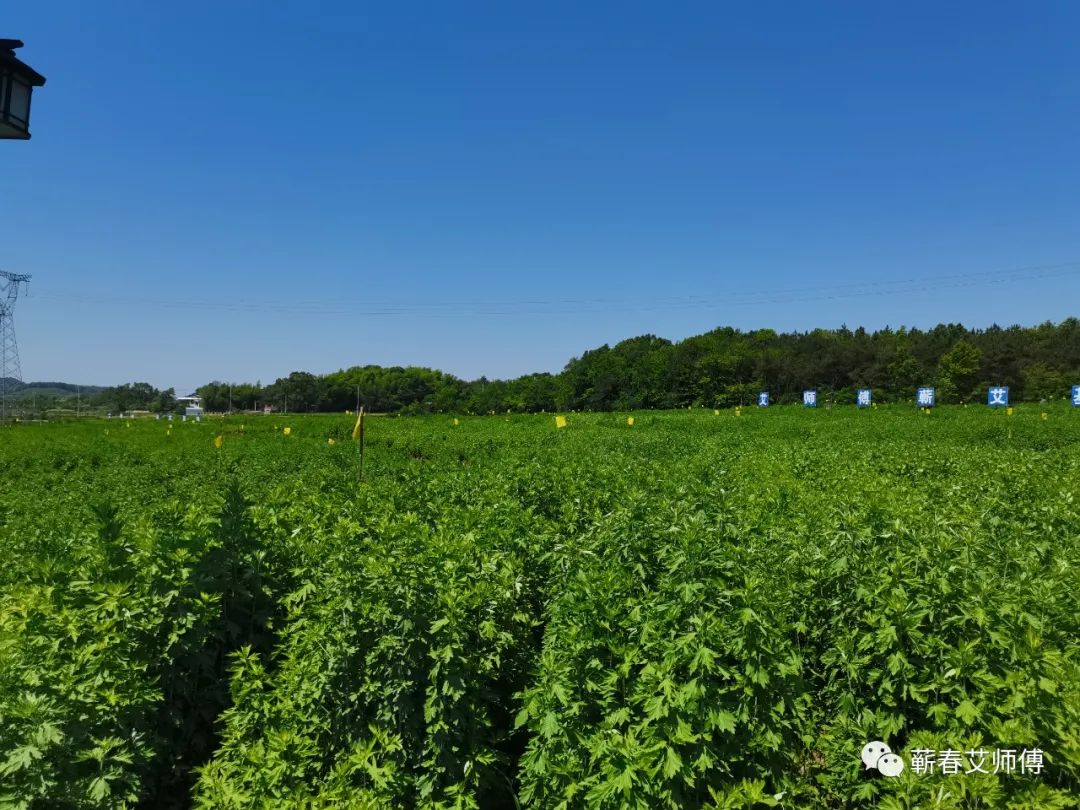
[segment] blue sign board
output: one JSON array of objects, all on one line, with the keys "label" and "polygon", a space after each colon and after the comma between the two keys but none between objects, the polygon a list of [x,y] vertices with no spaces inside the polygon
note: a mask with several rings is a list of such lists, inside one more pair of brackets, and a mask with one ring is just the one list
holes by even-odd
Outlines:
[{"label": "blue sign board", "polygon": [[767,407],[769,404],[769,394],[766,390],[759,393],[758,398],[758,407]]},{"label": "blue sign board", "polygon": [[857,389],[857,399],[856,403],[859,408],[863,408],[870,407],[872,400],[872,396],[871,389]]},{"label": "blue sign board", "polygon": [[917,395],[916,404],[920,407],[926,408],[933,407],[935,403],[935,389],[932,387],[921,387],[917,389]]},{"label": "blue sign board", "polygon": [[1080,406],[1080,385],[1075,385],[1072,387],[1071,400],[1073,406]]},{"label": "blue sign board", "polygon": [[817,403],[817,394],[816,390],[804,390],[803,395],[803,403],[804,407],[816,407]]},{"label": "blue sign board", "polygon": [[993,386],[988,389],[987,405],[991,407],[1006,407],[1009,403],[1009,388],[1006,386]]}]

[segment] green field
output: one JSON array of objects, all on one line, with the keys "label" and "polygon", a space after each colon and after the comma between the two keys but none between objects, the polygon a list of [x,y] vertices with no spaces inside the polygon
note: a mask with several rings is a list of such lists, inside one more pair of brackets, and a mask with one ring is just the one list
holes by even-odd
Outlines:
[{"label": "green field", "polygon": [[[926,414],[907,407],[652,412],[567,415],[568,427],[556,431],[551,415],[368,418],[364,481],[358,485],[350,416],[237,417],[193,423],[94,421],[0,427],[0,807],[405,808],[1076,807],[1080,785],[1080,408],[1022,405],[1013,412],[947,406]],[[876,738],[909,760],[915,750],[1040,749],[1046,762],[1040,773],[904,774],[890,779],[862,768],[860,748]]]}]

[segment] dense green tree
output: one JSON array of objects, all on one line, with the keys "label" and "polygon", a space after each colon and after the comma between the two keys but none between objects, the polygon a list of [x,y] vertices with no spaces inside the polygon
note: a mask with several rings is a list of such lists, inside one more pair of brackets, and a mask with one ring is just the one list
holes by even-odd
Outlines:
[{"label": "dense green tree", "polygon": [[158,396],[150,403],[150,410],[156,413],[167,413],[175,410],[177,404],[175,395],[175,391],[172,387],[158,392]]},{"label": "dense green tree", "polygon": [[982,352],[966,340],[960,339],[941,358],[938,365],[938,394],[941,401],[946,402],[965,401],[977,396],[976,386],[978,382]]},{"label": "dense green tree", "polygon": [[1062,372],[1043,362],[1039,362],[1030,366],[1023,371],[1023,397],[1032,400],[1040,400],[1057,399],[1066,395],[1070,390],[1069,381]]},{"label": "dense green tree", "polygon": [[[758,390],[769,390],[774,404],[799,402],[804,388],[817,388],[824,402],[853,403],[856,387],[872,387],[876,402],[911,401],[918,385],[937,384],[941,402],[982,397],[988,385],[1009,385],[1014,401],[1064,396],[1080,378],[1080,321],[1073,317],[1058,324],[972,330],[957,324],[942,324],[928,330],[887,327],[874,332],[846,327],[783,334],[767,329],[745,332],[726,326],[675,343],[651,334],[592,349],[570,360],[559,374],[532,374],[510,380],[464,380],[434,369],[415,367],[356,366],[320,376],[298,371],[264,389],[258,385],[232,384],[233,408],[250,408],[263,401],[294,411],[341,411],[361,405],[373,412],[531,412],[560,409],[615,410],[650,408],[720,407],[753,404]],[[228,385],[216,381],[198,389],[209,411],[228,408]],[[127,403],[146,400],[144,390],[128,387],[123,390],[109,389],[109,396]]]},{"label": "dense green tree", "polygon": [[154,404],[160,400],[162,392],[145,382],[135,382],[110,387],[103,390],[89,398],[91,405],[116,413],[138,410],[150,410]]}]

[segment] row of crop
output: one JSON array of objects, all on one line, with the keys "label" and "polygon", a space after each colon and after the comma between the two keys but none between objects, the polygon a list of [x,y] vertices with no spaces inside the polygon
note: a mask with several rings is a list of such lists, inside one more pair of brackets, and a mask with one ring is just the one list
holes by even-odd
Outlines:
[{"label": "row of crop", "polygon": [[521,803],[534,807],[701,807],[734,790],[741,794],[780,774],[797,772],[806,748],[800,740],[812,708],[797,631],[790,626],[788,605],[771,591],[765,559],[745,560],[726,541],[718,516],[656,503],[632,504],[599,527],[554,601],[536,677],[525,694],[520,721],[531,736],[522,771]]},{"label": "row of crop", "polygon": [[162,807],[184,805],[193,766],[206,760],[216,743],[215,718],[229,701],[225,672],[232,652],[243,645],[267,653],[272,645],[276,594],[286,588],[288,564],[262,545],[238,487],[233,486],[213,511],[161,506],[156,516],[126,522],[113,502],[96,502],[92,529],[72,536],[60,556],[39,556],[9,577],[0,596],[0,793],[0,805],[29,808],[42,801],[72,807],[126,807],[143,800]]},{"label": "row of crop", "polygon": [[[818,701],[829,717],[817,742],[827,759],[841,764],[860,740],[883,739],[896,750],[1038,748],[1045,753],[1046,769],[1034,777],[974,774],[944,781],[909,771],[897,780],[872,780],[854,769],[832,768],[819,781],[834,800],[866,801],[877,797],[883,807],[945,807],[1066,807],[1080,787],[1080,763],[1074,730],[1080,726],[1080,656],[1076,570],[1080,532],[1080,511],[1066,482],[1080,471],[1065,455],[1050,462],[1031,453],[1016,454],[1005,464],[992,446],[941,449],[926,460],[937,472],[912,486],[876,492],[872,498],[850,498],[816,514],[814,530],[823,542],[792,546],[793,560],[815,582],[804,613],[818,663]],[[840,475],[849,491],[865,488],[866,472],[881,460],[848,464]],[[1073,472],[1059,478],[1060,463]]]},{"label": "row of crop", "polygon": [[[517,768],[527,736],[514,725],[518,696],[527,685],[542,636],[542,620],[548,576],[544,553],[572,540],[577,513],[548,514],[549,489],[572,490],[525,460],[511,481],[498,466],[477,465],[458,476],[403,470],[395,479],[376,484],[353,504],[303,504],[298,513],[340,511],[341,518],[320,537],[318,553],[310,555],[295,591],[284,601],[289,611],[270,667],[257,658],[240,655],[233,676],[234,706],[224,713],[222,745],[201,774],[197,795],[199,807],[371,806],[482,807],[512,806],[517,789]],[[588,485],[589,471],[581,463],[575,510],[591,516],[607,488]]]}]

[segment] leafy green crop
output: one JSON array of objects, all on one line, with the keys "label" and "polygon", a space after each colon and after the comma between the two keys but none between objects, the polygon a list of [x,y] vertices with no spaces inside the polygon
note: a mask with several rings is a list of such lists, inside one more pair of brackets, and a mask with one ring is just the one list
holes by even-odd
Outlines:
[{"label": "leafy green crop", "polygon": [[[790,807],[1076,808],[1080,787],[1080,412],[1020,405],[1014,415],[974,408],[883,408],[656,413],[571,415],[558,431],[549,416],[371,418],[363,484],[358,484],[347,416],[253,417],[185,423],[98,421],[0,428],[0,605],[0,807],[713,808]],[[1041,774],[881,775],[864,770],[858,752],[872,738],[909,758],[914,749],[1040,748],[1046,759]]]}]

